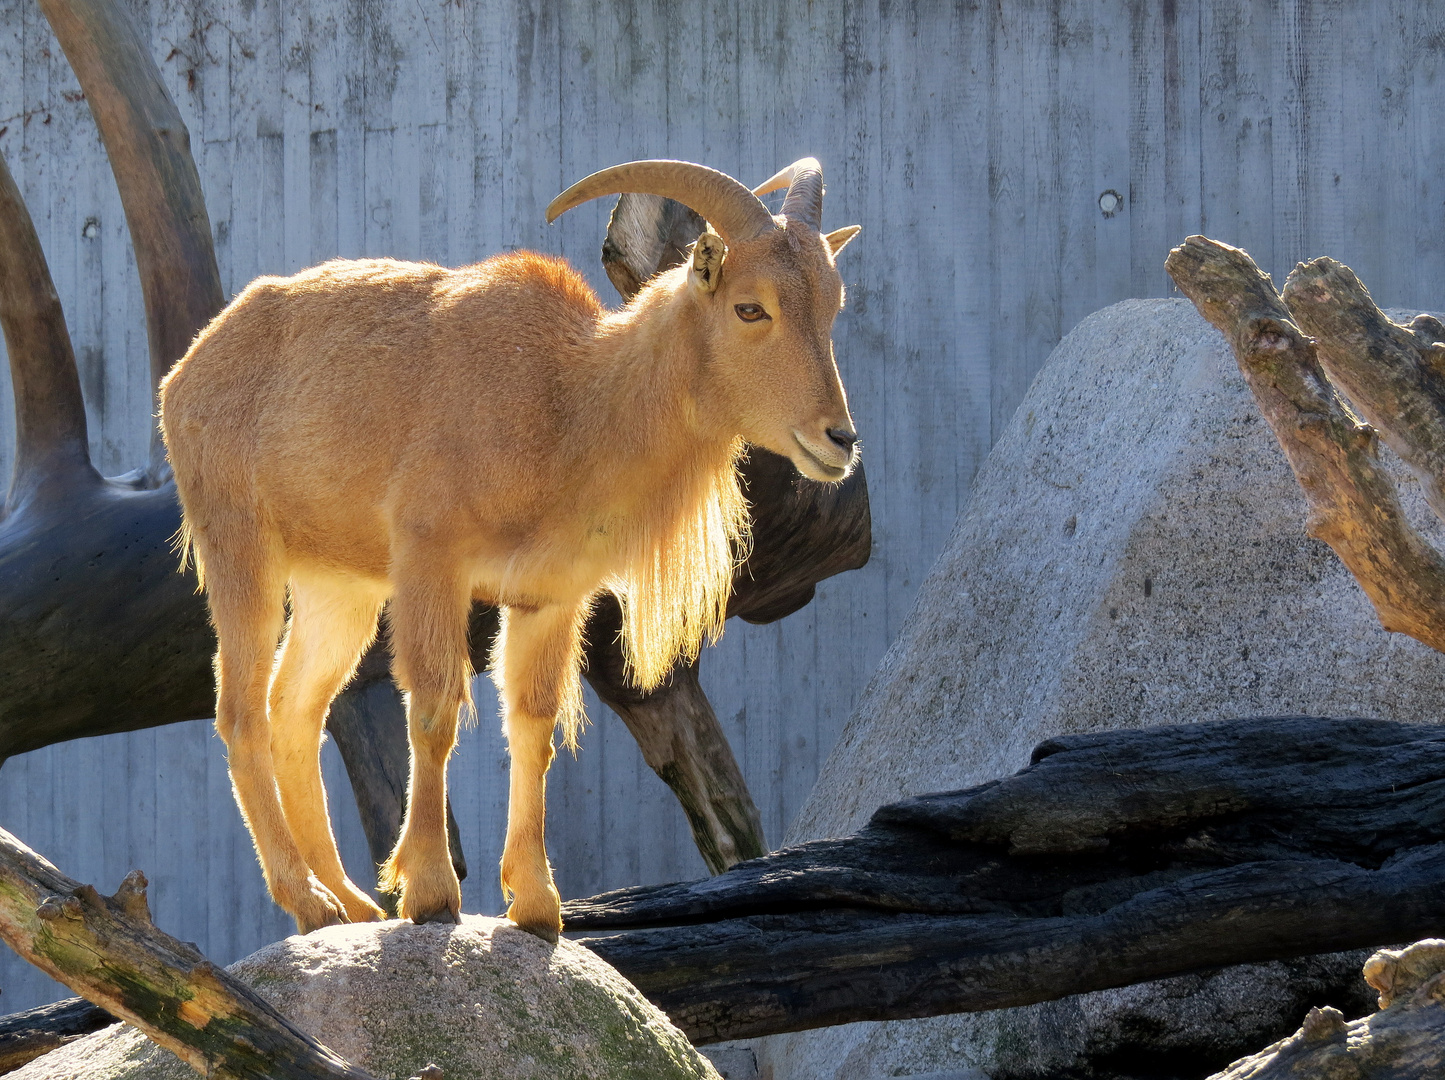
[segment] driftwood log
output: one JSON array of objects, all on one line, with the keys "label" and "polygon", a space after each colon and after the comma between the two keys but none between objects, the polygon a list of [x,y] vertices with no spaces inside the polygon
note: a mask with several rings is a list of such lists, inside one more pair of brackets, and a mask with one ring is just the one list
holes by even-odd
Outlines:
[{"label": "driftwood log", "polygon": [[[146,467],[123,477],[102,478],[90,462],[83,400],[64,317],[21,194],[0,162],[0,310],[16,397],[17,447],[13,479],[0,518],[0,758],[71,739],[207,717],[213,713],[212,635],[193,575],[180,575],[171,542],[180,524],[174,489],[157,441]],[[184,124],[134,23],[116,0],[43,0],[44,9],[85,93],[109,155],[133,240],[146,308],[153,384],[224,303],[209,223]],[[620,649],[604,609],[589,627],[589,676],[601,699],[619,711],[651,765],[678,794],[709,869],[717,870],[766,850],[756,808],[692,668],[681,665],[661,690],[639,696],[623,681]],[[869,552],[868,494],[861,470],[837,489],[796,478],[770,455],[758,453],[744,467],[757,538],[730,612],[755,621],[775,620],[809,601],[817,580],[866,563]],[[395,843],[407,764],[403,714],[390,678],[384,647],[375,648],[329,724],[346,761],[373,855]],[[609,275],[633,291],[696,237],[688,211],[673,204],[650,204],[614,223],[604,254]],[[478,609],[473,618],[473,665],[485,668],[496,613]]]},{"label": "driftwood log", "polygon": [[[1418,478],[1432,513],[1445,521],[1445,327],[1433,316],[1420,314],[1403,327],[1387,318],[1349,267],[1325,257],[1298,264],[1280,293],[1243,250],[1194,235],[1170,253],[1165,268],[1203,316],[1224,334],[1262,413],[1284,451],[1308,503],[1308,534],[1329,544],[1367,594],[1382,626],[1445,652],[1445,560],[1407,520],[1393,482],[1377,457],[1381,437]],[[1402,953],[1380,953],[1365,968],[1372,984],[1381,988],[1382,1013],[1348,1024],[1338,1011],[1314,1009],[1296,1035],[1230,1067],[1219,1078],[1344,1078],[1433,1076],[1445,1072],[1445,1009],[1441,1009],[1445,945],[1425,941]],[[1409,997],[1387,1009],[1394,981],[1411,984]]]},{"label": "driftwood log", "polygon": [[[143,875],[134,870],[111,898],[71,880],[8,833],[0,829],[0,937],[46,973],[85,994],[91,1002],[140,1029],[202,1074],[250,1080],[371,1080],[369,1074],[347,1063],[317,1041],[298,1030],[252,991],[206,959],[195,946],[178,940],[151,925]],[[72,1030],[86,1019],[72,1003],[63,1003],[56,1013]]]},{"label": "driftwood log", "polygon": [[71,998],[0,1018],[0,1075],[14,1071],[33,1059],[116,1022],[113,1016],[82,998]]},{"label": "driftwood log", "polygon": [[882,1020],[1001,1008],[1216,967],[1386,944],[1445,931],[1445,729],[1365,719],[1261,718],[1056,738],[1038,746],[1032,766],[1009,778],[959,792],[923,796],[882,807],[860,834],[786,848],[701,882],[627,889],[563,905],[566,931],[619,969],[699,1044],[861,1020]]}]

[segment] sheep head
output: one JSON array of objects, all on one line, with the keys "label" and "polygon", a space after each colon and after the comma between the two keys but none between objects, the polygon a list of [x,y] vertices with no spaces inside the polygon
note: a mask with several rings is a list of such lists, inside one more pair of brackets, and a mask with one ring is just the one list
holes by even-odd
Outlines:
[{"label": "sheep head", "polygon": [[[743,438],[789,458],[802,474],[818,481],[839,482],[849,475],[857,459],[856,434],[834,358],[830,331],[845,296],[834,256],[860,231],[856,225],[825,234],[820,231],[823,189],[821,168],[815,158],[805,158],[778,173],[754,191],[723,173],[696,164],[673,161],[636,161],[591,174],[558,196],[547,209],[547,220],[593,198],[630,191],[675,199],[703,216],[710,225],[694,245],[686,273],[687,291],[696,305],[698,331],[737,432]],[[758,196],[787,187],[782,213],[774,218]]]}]

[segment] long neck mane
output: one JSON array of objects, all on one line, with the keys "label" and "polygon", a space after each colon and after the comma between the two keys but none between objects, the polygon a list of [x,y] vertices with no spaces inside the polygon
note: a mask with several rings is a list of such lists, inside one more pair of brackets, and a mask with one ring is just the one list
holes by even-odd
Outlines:
[{"label": "long neck mane", "polygon": [[620,599],[623,615],[623,647],[635,683],[648,690],[661,683],[679,656],[694,660],[704,640],[721,634],[736,561],[747,545],[749,520],[736,469],[744,445],[709,388],[708,368],[684,269],[661,275],[624,308],[601,317],[594,340],[594,360],[586,376],[600,408],[592,414],[614,417],[616,430],[590,433],[611,450],[593,478],[612,494],[616,515],[611,522],[621,568],[603,585]]}]

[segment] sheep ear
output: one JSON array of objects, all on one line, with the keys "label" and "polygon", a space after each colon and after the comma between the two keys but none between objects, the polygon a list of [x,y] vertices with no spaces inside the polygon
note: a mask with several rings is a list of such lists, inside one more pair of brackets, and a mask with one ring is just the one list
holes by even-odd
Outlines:
[{"label": "sheep ear", "polygon": [[692,254],[691,279],[696,287],[707,293],[711,293],[716,290],[720,281],[721,273],[726,254],[726,245],[718,235],[709,230],[703,233],[694,244]]},{"label": "sheep ear", "polygon": [[851,225],[836,230],[825,235],[825,239],[828,244],[834,257],[862,230],[860,225]]}]

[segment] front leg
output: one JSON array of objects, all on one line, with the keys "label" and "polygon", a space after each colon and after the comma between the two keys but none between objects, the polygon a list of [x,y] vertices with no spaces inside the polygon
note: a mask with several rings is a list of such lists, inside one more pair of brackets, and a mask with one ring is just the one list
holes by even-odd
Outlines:
[{"label": "front leg", "polygon": [[501,868],[503,895],[511,901],[506,915],[519,926],[549,941],[556,941],[561,929],[560,902],[545,851],[545,777],[554,755],[553,732],[559,717],[570,720],[580,715],[580,631],[585,608],[553,605],[533,610],[505,608],[491,668],[501,696],[511,764],[508,826]]},{"label": "front leg", "polygon": [[399,893],[398,914],[415,922],[460,921],[461,886],[450,857],[447,833],[446,764],[455,744],[459,709],[469,698],[470,663],[466,637],[471,593],[457,567],[415,556],[398,558],[397,583],[390,614],[396,678],[406,691],[411,763],[405,818],[395,850],[380,871],[380,889]]}]

